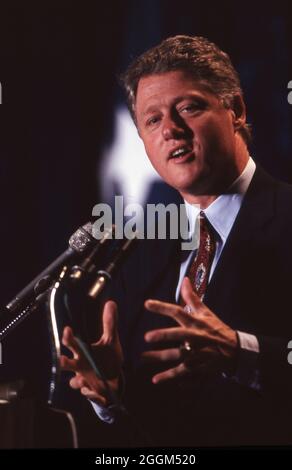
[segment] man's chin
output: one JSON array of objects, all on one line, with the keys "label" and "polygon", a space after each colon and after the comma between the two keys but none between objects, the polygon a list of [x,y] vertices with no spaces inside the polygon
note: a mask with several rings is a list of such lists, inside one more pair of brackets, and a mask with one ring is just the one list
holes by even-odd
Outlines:
[{"label": "man's chin", "polygon": [[199,172],[192,172],[191,174],[181,175],[182,177],[177,179],[175,188],[176,187],[179,192],[190,191],[195,193],[199,192],[206,186],[206,182],[205,180]]},{"label": "man's chin", "polygon": [[189,195],[195,197],[203,196],[207,196],[213,194],[212,190],[210,186],[210,180],[208,179],[202,178],[198,178],[187,181],[176,186],[176,188],[183,198],[186,199],[186,196]]}]

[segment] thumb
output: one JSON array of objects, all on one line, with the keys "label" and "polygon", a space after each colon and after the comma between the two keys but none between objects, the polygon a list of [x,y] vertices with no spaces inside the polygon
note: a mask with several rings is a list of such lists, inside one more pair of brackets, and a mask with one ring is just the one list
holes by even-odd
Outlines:
[{"label": "thumb", "polygon": [[62,340],[62,344],[66,347],[72,352],[73,356],[75,359],[79,357],[80,349],[76,340],[74,336],[72,328],[68,326],[66,326],[63,331]]},{"label": "thumb", "polygon": [[202,306],[202,301],[201,301],[199,296],[198,295],[194,290],[190,280],[188,277],[184,277],[181,288],[181,296],[184,301],[186,305],[190,305],[194,310],[197,309]]},{"label": "thumb", "polygon": [[103,332],[102,336],[104,341],[107,343],[112,343],[115,338],[117,337],[118,333],[118,313],[117,304],[113,301],[110,300],[105,303],[103,311]]}]

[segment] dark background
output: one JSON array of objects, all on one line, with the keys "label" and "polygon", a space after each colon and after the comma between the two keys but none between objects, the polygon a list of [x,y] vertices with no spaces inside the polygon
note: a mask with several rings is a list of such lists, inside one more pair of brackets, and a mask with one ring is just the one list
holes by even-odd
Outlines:
[{"label": "dark background", "polygon": [[[292,184],[292,106],[287,102],[288,83],[292,78],[292,17],[289,11],[289,3],[280,3],[212,2],[189,0],[108,0],[92,2],[70,2],[46,3],[10,2],[6,5],[1,4],[0,23],[0,77],[3,103],[0,107],[0,154],[1,222],[0,235],[1,257],[1,282],[0,301],[3,306],[21,288],[63,250],[71,233],[90,218],[93,205],[100,201],[97,166],[101,147],[113,137],[112,119],[115,104],[123,98],[117,86],[117,76],[134,56],[168,36],[178,34],[204,35],[215,42],[230,55],[241,77],[248,110],[248,119],[253,127],[254,139],[251,154],[269,173]],[[31,334],[27,326],[26,334]]]},{"label": "dark background", "polygon": [[61,2],[50,4],[40,1],[33,6],[27,2],[11,2],[5,6],[1,5],[0,24],[0,78],[3,94],[3,103],[0,107],[1,123],[0,127],[1,247],[1,304],[7,301],[29,280],[66,247],[68,237],[76,228],[89,219],[93,205],[100,201],[96,167],[101,146],[112,136],[112,115],[114,103],[121,98],[121,92],[117,90],[117,76],[134,56],[167,36],[180,33],[206,35],[229,53],[240,74],[248,108],[248,116],[254,130],[254,147],[251,153],[271,174],[292,183],[292,107],[287,100],[287,84],[292,78],[292,17],[286,4],[269,5],[265,2],[254,5],[245,2],[240,8],[235,2],[207,2],[191,0],[128,0],[107,2]]}]

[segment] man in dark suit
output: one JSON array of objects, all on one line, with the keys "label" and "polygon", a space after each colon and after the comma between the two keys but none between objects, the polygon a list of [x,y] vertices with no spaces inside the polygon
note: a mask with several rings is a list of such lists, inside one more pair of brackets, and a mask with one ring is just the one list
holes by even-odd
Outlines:
[{"label": "man in dark suit", "polygon": [[[290,430],[292,378],[292,370],[287,361],[288,343],[292,336],[292,319],[290,303],[290,283],[292,268],[292,251],[289,245],[292,233],[292,188],[274,180],[255,164],[248,152],[250,132],[246,122],[245,107],[238,77],[227,54],[204,38],[178,36],[166,40],[137,59],[123,76],[131,112],[151,163],[166,182],[178,190],[185,202],[191,232],[200,217],[200,248],[182,257],[179,240],[144,240],[131,255],[116,281],[109,301],[105,305],[103,313],[103,334],[94,347],[96,352],[103,355],[105,365],[110,364],[107,386],[95,376],[83,357],[70,328],[64,329],[63,342],[74,354],[73,360],[62,356],[62,367],[76,373],[69,383],[91,401],[101,420],[111,423],[112,429],[134,429],[133,445],[218,445],[291,444],[292,434]],[[113,394],[123,398],[128,413],[122,417],[110,406]],[[125,372],[125,392],[122,396],[121,375],[123,361]],[[113,440],[110,445],[120,444]]]}]

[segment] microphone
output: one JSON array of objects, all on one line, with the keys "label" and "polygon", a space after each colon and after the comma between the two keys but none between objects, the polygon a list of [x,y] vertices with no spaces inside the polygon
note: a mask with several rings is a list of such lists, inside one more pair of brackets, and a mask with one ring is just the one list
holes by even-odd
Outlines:
[{"label": "microphone", "polygon": [[19,292],[13,300],[8,303],[6,307],[12,314],[17,312],[50,286],[52,278],[61,267],[73,262],[96,243],[101,243],[92,236],[92,223],[88,222],[77,230],[69,239],[69,247],[55,260],[29,283],[26,287]]},{"label": "microphone", "polygon": [[71,269],[70,279],[75,283],[81,280],[92,273],[96,267],[97,256],[103,248],[107,245],[109,240],[112,240],[115,230],[115,225],[112,225],[104,230],[103,235],[98,244],[96,244],[85,258],[81,260],[79,264],[75,264]]},{"label": "microphone", "polygon": [[112,259],[104,270],[99,270],[97,273],[97,277],[95,281],[92,285],[88,292],[88,296],[94,301],[104,288],[108,282],[112,281],[112,276],[123,260],[126,254],[130,247],[132,247],[134,241],[137,240],[137,234],[133,234],[135,235],[131,239],[122,240],[122,244],[118,248],[116,253]]}]

